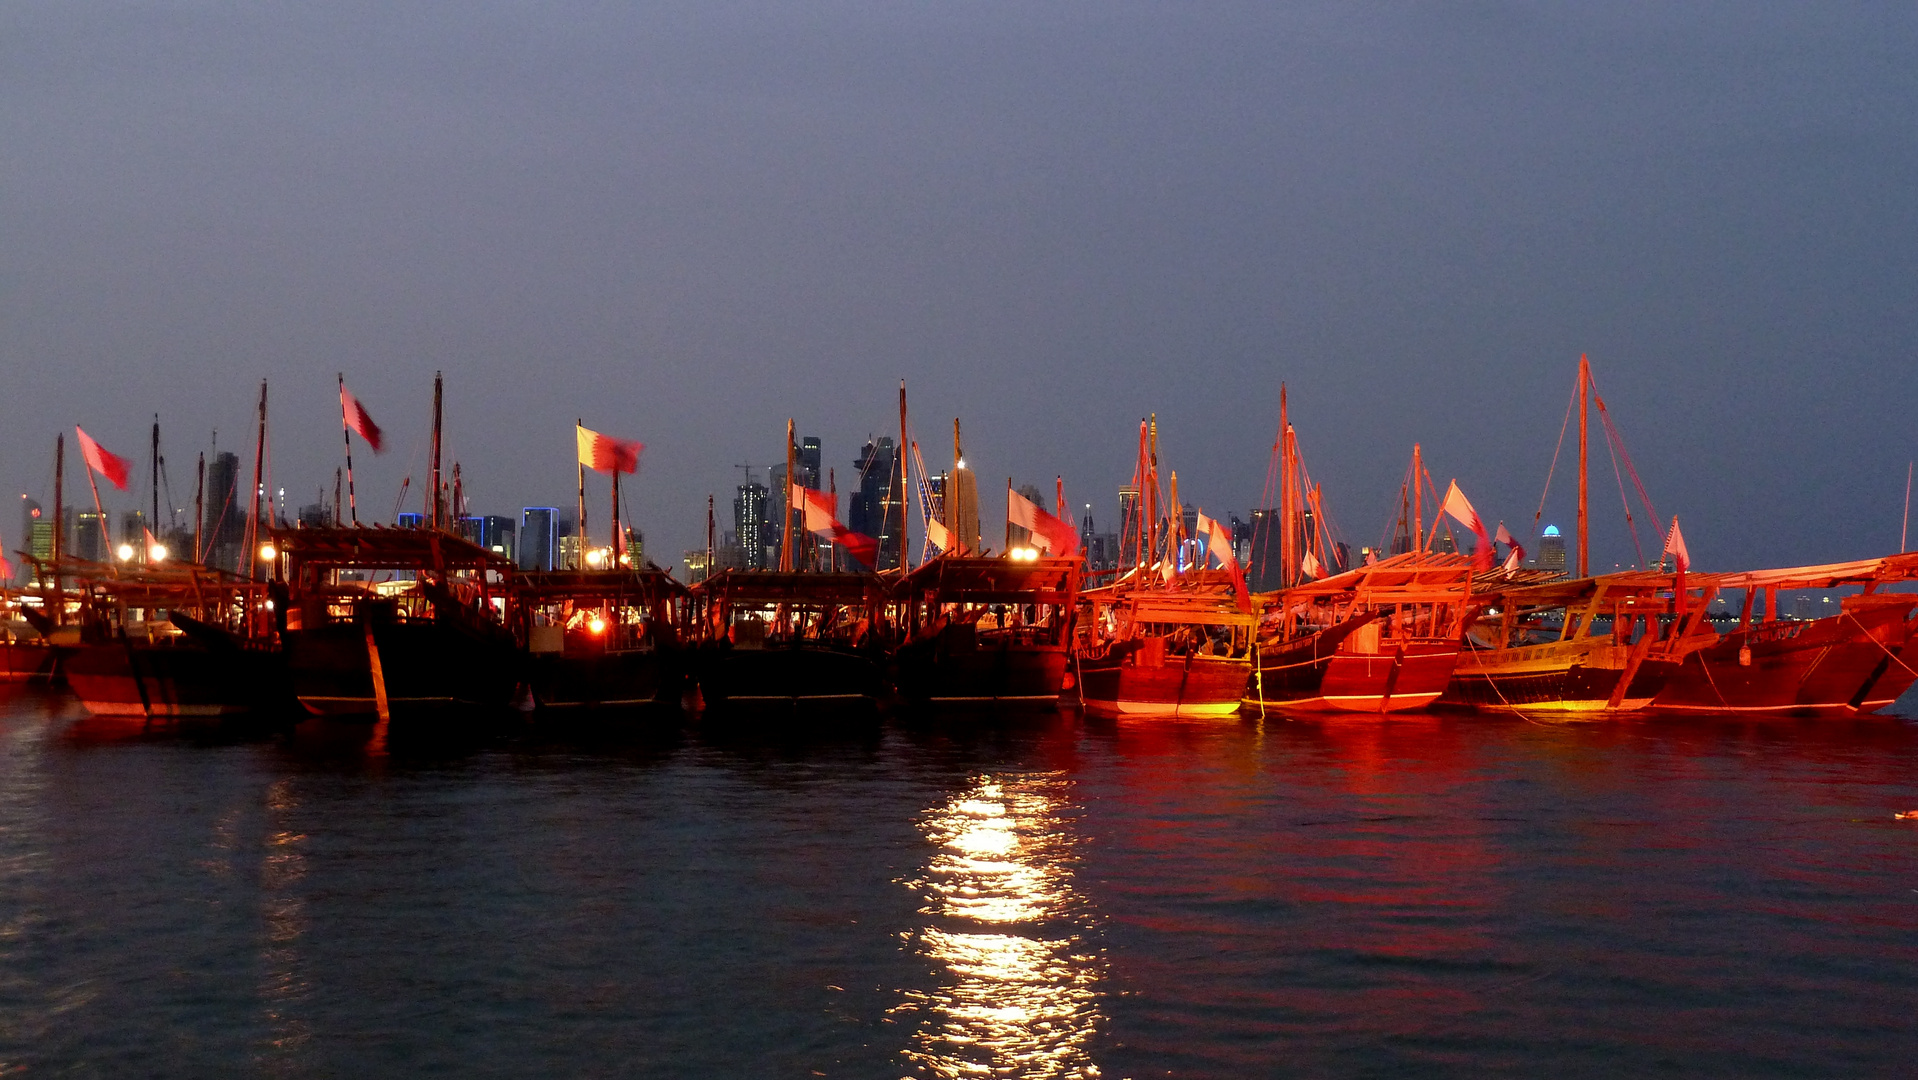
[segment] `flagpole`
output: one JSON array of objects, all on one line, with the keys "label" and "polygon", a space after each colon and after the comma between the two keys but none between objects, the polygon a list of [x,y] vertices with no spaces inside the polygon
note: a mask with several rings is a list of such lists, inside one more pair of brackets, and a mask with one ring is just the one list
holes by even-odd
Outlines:
[{"label": "flagpole", "polygon": [[900,437],[898,448],[899,468],[897,501],[900,507],[901,519],[899,526],[899,565],[902,572],[909,571],[909,521],[912,508],[908,502],[910,489],[907,450],[907,411],[906,384],[902,378],[900,386],[899,401]]},{"label": "flagpole", "polygon": [[[576,549],[573,569],[578,570],[585,568],[585,550],[587,542],[587,511],[584,487],[585,462],[578,461],[578,522],[576,530]],[[583,418],[577,418],[576,423],[576,443],[578,438],[578,430],[583,427]]]},{"label": "flagpole", "polygon": [[789,417],[787,433],[787,467],[784,480],[785,489],[781,494],[780,505],[784,508],[781,532],[780,570],[784,572],[793,570],[792,521],[793,517],[792,496],[795,455],[794,437],[795,425],[793,419]]},{"label": "flagpole", "polygon": [[198,457],[195,505],[195,517],[193,529],[194,547],[193,561],[197,564],[203,561],[202,541],[204,534],[205,459],[205,452],[201,451]]},{"label": "flagpole", "polygon": [[1907,550],[1906,544],[1908,535],[1909,511],[1912,482],[1913,464],[1908,462],[1907,486],[1905,495],[1904,518],[1901,527],[1901,537],[1900,552]]},{"label": "flagpole", "polygon": [[613,568],[617,569],[620,565],[622,542],[619,509],[619,477],[620,473],[619,462],[616,455],[612,467],[611,497],[612,501],[611,520],[612,531],[611,554]]},{"label": "flagpole", "polygon": [[[1012,548],[1010,537],[1012,525],[1010,513],[1008,513],[1005,531],[1004,551],[1009,554]],[[1009,510],[1011,505],[1010,501],[1013,490],[1012,485],[1012,477],[1007,477],[1007,497],[1006,504]]]},{"label": "flagpole", "polygon": [[65,607],[62,578],[60,570],[64,544],[64,509],[63,500],[64,478],[64,432],[56,436],[56,467],[54,493],[54,521],[52,550],[54,569],[54,620],[56,626],[63,623]]},{"label": "flagpole", "polygon": [[88,461],[85,469],[96,508],[96,513],[104,545],[103,559],[108,565],[113,576],[118,577],[118,569],[113,567],[113,547],[92,466]]},{"label": "flagpole", "polygon": [[342,433],[345,452],[345,476],[348,504],[352,525],[358,527],[356,503],[354,488],[350,432],[346,410],[346,393],[343,380],[343,371],[339,375],[339,384],[342,424]]}]

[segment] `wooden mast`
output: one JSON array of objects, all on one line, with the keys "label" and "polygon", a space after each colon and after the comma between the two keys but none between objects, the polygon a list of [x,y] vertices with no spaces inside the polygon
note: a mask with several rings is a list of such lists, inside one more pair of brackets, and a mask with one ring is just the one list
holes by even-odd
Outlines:
[{"label": "wooden mast", "polygon": [[198,456],[195,507],[195,516],[193,528],[194,546],[193,562],[199,563],[203,560],[202,539],[203,535],[205,480],[206,469],[205,462],[205,452],[201,451]]},{"label": "wooden mast", "polygon": [[960,472],[965,468],[962,447],[960,419],[955,417],[953,424],[953,470],[946,486],[945,499],[946,523],[953,553],[962,557],[972,554],[970,542],[971,538],[964,536],[961,526],[961,512],[962,506]]},{"label": "wooden mast", "polygon": [[1298,584],[1301,574],[1301,554],[1298,549],[1301,530],[1299,515],[1300,497],[1295,433],[1289,422],[1289,397],[1287,388],[1281,383],[1281,503],[1282,510],[1281,582],[1284,587]]},{"label": "wooden mast", "polygon": [[258,412],[258,427],[256,439],[256,458],[252,490],[250,498],[251,506],[247,534],[248,562],[248,576],[250,580],[257,574],[259,524],[267,416],[267,382],[263,379]]},{"label": "wooden mast", "polygon": [[794,570],[793,533],[793,510],[792,501],[793,477],[796,460],[794,440],[795,424],[793,419],[789,417],[787,431],[786,468],[784,482],[785,490],[780,493],[779,504],[784,508],[781,535],[780,571],[784,572]]},{"label": "wooden mast", "polygon": [[611,568],[616,569],[621,565],[623,542],[619,511],[619,479],[620,470],[616,459],[612,468],[612,482],[611,487],[612,497],[611,524],[612,528],[611,553]]},{"label": "wooden mast", "polygon": [[[586,567],[585,554],[587,542],[587,508],[585,499],[584,478],[586,467],[583,460],[576,461],[578,472],[578,497],[575,553],[572,569],[581,570]],[[576,418],[576,442],[578,429],[583,427],[583,418]]]},{"label": "wooden mast", "polygon": [[338,377],[341,409],[343,442],[345,454],[345,481],[348,507],[353,527],[358,527],[356,501],[354,489],[350,431],[346,410],[346,392],[344,387],[343,372],[339,372]]},{"label": "wooden mast", "polygon": [[[436,530],[444,528],[444,500],[441,485],[442,419],[442,392],[443,388],[442,373],[436,370],[434,393],[430,473],[430,500],[428,508],[428,527]],[[582,543],[584,538],[582,521]]]},{"label": "wooden mast", "polygon": [[1421,558],[1425,548],[1422,515],[1422,496],[1424,471],[1422,461],[1422,449],[1420,444],[1415,443],[1413,453],[1412,497],[1413,503],[1414,552],[1418,553]]},{"label": "wooden mast", "polygon": [[1579,448],[1579,468],[1577,510],[1577,578],[1589,577],[1588,552],[1588,409],[1590,385],[1589,363],[1586,354],[1581,354],[1578,379]]},{"label": "wooden mast", "polygon": [[1141,529],[1141,540],[1144,551],[1144,565],[1151,566],[1156,560],[1158,553],[1158,525],[1160,509],[1158,505],[1157,444],[1156,412],[1149,414],[1147,433],[1147,474],[1141,487],[1145,508]]},{"label": "wooden mast", "polygon": [[65,605],[61,569],[61,563],[64,545],[64,503],[63,498],[64,476],[64,432],[56,436],[56,463],[54,493],[54,510],[52,556],[54,569],[53,580],[54,590],[53,617],[56,626],[63,623]]},{"label": "wooden mast", "polygon": [[[152,459],[151,474],[151,517],[149,523],[150,531],[160,529],[159,520],[159,483],[161,462],[159,450],[159,425],[157,413],[152,424],[151,444]],[[154,532],[156,543],[162,534]],[[150,552],[146,552],[143,557],[150,557]]]},{"label": "wooden mast", "polygon": [[906,384],[902,378],[899,393],[900,436],[897,451],[899,466],[897,501],[900,507],[899,540],[898,548],[900,570],[909,570],[909,525],[911,505],[908,501],[910,497],[909,466],[907,443],[907,411]]}]

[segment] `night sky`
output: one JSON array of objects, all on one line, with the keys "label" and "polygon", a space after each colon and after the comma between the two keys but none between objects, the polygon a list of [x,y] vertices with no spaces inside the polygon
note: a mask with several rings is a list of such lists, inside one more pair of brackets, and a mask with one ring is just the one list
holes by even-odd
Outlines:
[{"label": "night sky", "polygon": [[[1918,10],[1909,5],[860,3],[188,4],[13,0],[0,6],[0,483],[50,502],[53,436],[76,423],[144,468],[148,424],[159,412],[175,503],[191,505],[193,460],[212,435],[250,460],[258,382],[271,382],[271,481],[295,504],[315,501],[340,461],[336,371],[389,433],[387,454],[355,453],[362,517],[389,521],[402,476],[424,479],[433,371],[447,374],[447,443],[480,514],[573,501],[573,421],[648,444],[630,499],[657,562],[702,544],[709,491],[726,519],[739,465],[782,463],[785,418],[822,439],[844,495],[863,439],[894,432],[901,377],[929,465],[946,466],[955,415],[990,509],[1000,478],[1066,489],[1109,529],[1141,417],[1154,410],[1183,496],[1217,518],[1258,503],[1286,382],[1305,457],[1341,537],[1356,548],[1382,539],[1414,440],[1441,488],[1455,476],[1483,515],[1527,536],[1583,352],[1662,517],[1677,512],[1701,570],[1817,562],[1887,553],[1898,545],[1907,463],[1918,454]],[[1594,566],[1632,561],[1611,464],[1594,437]],[[1574,479],[1563,462],[1544,519],[1569,527]],[[18,513],[4,512],[0,540],[20,547]],[[605,479],[594,479],[594,525],[604,527]],[[68,498],[88,499],[70,454]],[[112,505],[145,505],[144,480]]]}]

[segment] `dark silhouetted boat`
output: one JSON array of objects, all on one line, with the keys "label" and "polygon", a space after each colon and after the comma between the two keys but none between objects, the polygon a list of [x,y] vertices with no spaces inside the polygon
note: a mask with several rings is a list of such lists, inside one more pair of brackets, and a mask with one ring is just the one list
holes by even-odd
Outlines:
[{"label": "dark silhouetted boat", "polygon": [[283,640],[289,677],[300,704],[312,714],[374,717],[422,713],[451,706],[506,707],[513,702],[523,677],[523,651],[507,625],[516,569],[508,559],[460,538],[434,529],[348,528],[275,529],[273,536],[285,575]]},{"label": "dark silhouetted boat", "polygon": [[1072,622],[1080,583],[1080,559],[938,556],[906,575],[897,588],[903,639],[895,654],[895,682],[900,697],[909,703],[938,706],[1007,705],[1056,706],[1067,674]]},{"label": "dark silhouetted boat", "polygon": [[698,635],[694,664],[704,707],[719,713],[749,709],[877,705],[888,693],[885,669],[891,638],[885,619],[889,591],[877,574],[854,572],[742,571],[726,570],[692,586],[692,623]]},{"label": "dark silhouetted boat", "polygon": [[540,708],[557,710],[665,705],[678,707],[684,687],[686,653],[680,646],[679,631],[688,596],[686,587],[655,566],[642,569],[524,572],[517,578],[517,602],[526,626],[529,657],[528,675],[534,699]]}]

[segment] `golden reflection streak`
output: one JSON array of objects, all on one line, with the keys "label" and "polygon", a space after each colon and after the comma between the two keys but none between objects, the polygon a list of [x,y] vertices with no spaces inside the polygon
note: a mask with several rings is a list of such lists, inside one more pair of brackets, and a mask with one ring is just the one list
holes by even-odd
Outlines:
[{"label": "golden reflection streak", "polygon": [[949,984],[927,993],[911,992],[896,1012],[925,1014],[905,1055],[922,1076],[951,1077],[1091,1078],[1102,1075],[1087,1047],[1101,1019],[1095,987],[1103,965],[1078,932],[1079,900],[1072,888],[1070,839],[1056,813],[1064,783],[1054,775],[980,779],[970,790],[926,814],[921,828],[938,847],[922,878],[907,883],[925,896],[928,922],[916,935],[919,950],[945,967]]},{"label": "golden reflection streak", "polygon": [[261,992],[270,1034],[263,1054],[265,1071],[274,1076],[300,1073],[300,1051],[312,1039],[308,1024],[291,1010],[306,995],[307,986],[300,969],[300,942],[308,927],[304,903],[298,889],[307,869],[302,847],[308,837],[285,828],[287,817],[299,807],[288,779],[282,778],[268,788],[266,801],[269,821],[260,881],[263,928],[262,955],[264,974]]}]

